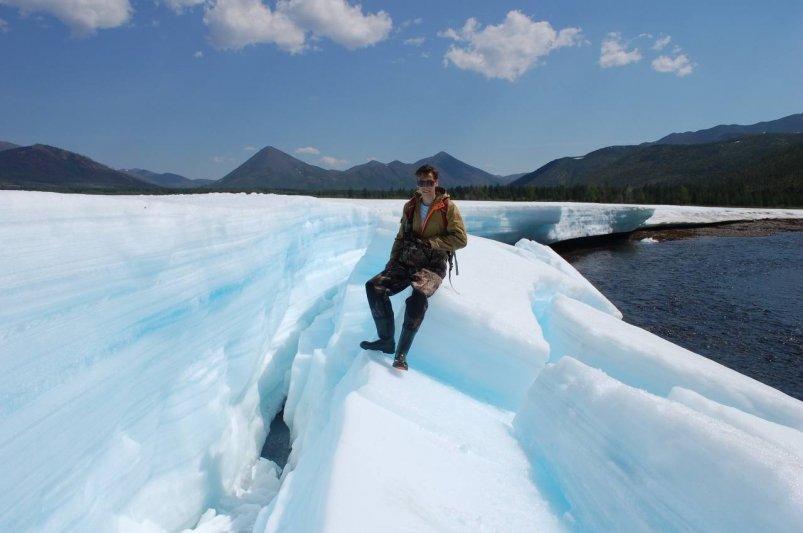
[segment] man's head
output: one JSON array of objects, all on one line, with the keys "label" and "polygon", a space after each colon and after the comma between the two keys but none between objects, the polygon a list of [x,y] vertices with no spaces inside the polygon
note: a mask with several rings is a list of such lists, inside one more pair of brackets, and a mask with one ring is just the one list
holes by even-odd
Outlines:
[{"label": "man's head", "polygon": [[416,170],[416,174],[417,184],[419,188],[428,190],[438,186],[438,178],[439,174],[437,169],[431,165],[425,164]]}]

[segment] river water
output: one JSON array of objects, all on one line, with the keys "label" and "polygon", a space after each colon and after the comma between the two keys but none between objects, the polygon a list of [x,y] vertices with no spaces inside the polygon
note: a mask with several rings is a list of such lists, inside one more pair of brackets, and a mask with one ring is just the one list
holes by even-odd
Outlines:
[{"label": "river water", "polygon": [[798,398],[803,400],[803,232],[798,231],[759,236],[695,236],[674,240],[661,240],[662,234],[636,240],[626,240],[562,253],[566,259],[616,305],[624,315],[624,320]]}]

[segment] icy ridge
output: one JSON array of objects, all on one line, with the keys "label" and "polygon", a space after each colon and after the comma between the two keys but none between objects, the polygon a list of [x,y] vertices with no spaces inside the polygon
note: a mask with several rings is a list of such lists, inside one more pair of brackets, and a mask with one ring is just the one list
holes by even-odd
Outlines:
[{"label": "icy ridge", "polygon": [[[613,305],[553,251],[533,241],[521,241],[514,247],[472,235],[460,254],[461,274],[436,294],[410,357],[411,371],[402,376],[388,368],[388,358],[356,348],[373,328],[362,284],[383,266],[398,224],[400,203],[321,200],[267,195],[209,195],[162,197],[103,197],[0,191],[0,418],[0,530],[19,531],[239,531],[547,531],[646,528],[710,530],[801,530],[802,403],[624,323]],[[641,223],[655,212],[627,206],[529,206],[465,203],[464,214],[482,234],[507,239],[546,223],[565,239],[590,226],[604,232]],[[285,417],[292,430],[293,450],[285,472],[258,456],[266,426],[286,398]],[[400,323],[405,293],[392,298]]]},{"label": "icy ridge", "polygon": [[175,530],[193,525],[208,506],[248,484],[266,432],[264,424],[280,406],[287,389],[286,376],[296,352],[297,332],[325,306],[325,294],[342,282],[361,255],[377,216],[358,207],[317,205],[311,209],[309,199],[272,197],[115,198],[3,193],[1,232],[4,245],[0,344],[0,428],[0,456],[3,466],[0,523],[4,531],[56,531]]},{"label": "icy ridge", "polygon": [[[364,311],[362,283],[384,261],[387,236],[379,232],[337,298],[341,300],[323,332],[315,329],[294,363],[292,383],[304,383],[288,397],[289,422],[294,429],[294,459],[277,498],[257,523],[257,532],[292,531],[295,524],[311,531],[347,531],[356,525],[367,530],[464,531],[588,531],[678,529],[709,531],[795,531],[803,522],[803,493],[796,480],[803,474],[800,452],[803,436],[797,427],[803,404],[797,400],[621,321],[619,312],[554,252],[532,241],[521,241],[513,248],[474,237],[464,252],[471,279],[460,278],[456,290],[446,287],[436,295],[409,373],[402,378],[388,369],[388,359],[355,348],[361,332],[372,327]],[[517,317],[510,337],[495,328],[495,313],[502,320]],[[445,391],[432,392],[445,384],[462,407],[444,406]],[[482,442],[485,438],[507,457],[525,457],[525,461],[503,461]],[[446,524],[437,519],[440,509],[461,508]],[[482,417],[466,407],[477,401],[487,406]],[[437,487],[436,495],[418,485],[419,479]],[[397,320],[404,301],[396,296]],[[494,485],[501,475],[509,486]],[[308,493],[321,505],[308,505]],[[489,497],[475,501],[476,490]],[[291,413],[306,412],[303,421]]]}]

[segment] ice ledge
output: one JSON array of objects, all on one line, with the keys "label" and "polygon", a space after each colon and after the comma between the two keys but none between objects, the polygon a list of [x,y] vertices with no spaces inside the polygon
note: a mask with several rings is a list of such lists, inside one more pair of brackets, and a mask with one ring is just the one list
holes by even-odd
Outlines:
[{"label": "ice ledge", "polygon": [[[649,516],[662,491],[683,490],[683,481],[662,476],[660,469],[629,468],[640,456],[616,453],[620,433],[638,436],[642,422],[662,431],[662,409],[681,404],[707,415],[699,419],[741,442],[745,433],[768,443],[769,463],[752,459],[751,468],[779,504],[771,510],[791,529],[801,529],[802,498],[783,479],[800,479],[800,403],[753,382],[735,381],[687,356],[688,372],[662,357],[645,366],[612,305],[551,250],[527,240],[513,247],[474,237],[461,255],[461,276],[437,293],[412,357],[409,383],[388,372],[387,360],[354,349],[371,326],[361,284],[385,262],[401,209],[397,200],[390,212],[376,206],[267,195],[225,195],[158,197],[112,197],[0,191],[0,391],[0,463],[0,531],[173,531],[199,523],[199,530],[248,530],[252,526],[308,530],[358,530],[338,508],[354,509],[344,496],[380,486],[365,498],[401,513],[400,522],[442,531],[444,512],[457,530],[573,529],[595,508],[573,484],[574,477],[615,462],[627,476],[648,472],[655,493],[646,493],[631,516]],[[536,388],[590,382],[590,395],[568,393],[562,408],[539,413],[575,439],[567,443],[529,440],[540,425],[513,417]],[[289,389],[288,416],[293,432],[293,455],[276,499],[262,510],[258,501],[276,490],[275,470],[257,460],[266,427]],[[710,452],[713,479],[732,485],[728,502],[748,513],[751,487],[718,473],[730,463],[741,464],[747,446],[731,454],[721,439],[691,443]],[[415,452],[397,437],[388,451],[369,422],[379,416],[376,426],[392,433],[411,426],[410,441],[425,459],[441,457],[453,472],[468,467],[474,484],[455,485],[461,478],[432,479],[433,469],[405,460]],[[661,401],[642,410],[630,405],[634,420],[607,420],[598,426],[579,424],[574,411],[606,414],[608,407],[656,397]],[[498,515],[467,493],[510,478]],[[489,232],[496,216],[500,235],[533,213],[505,217],[505,204],[497,203],[478,216]],[[400,496],[385,476],[395,456],[403,457],[404,473],[417,473]],[[608,353],[633,352],[620,368],[592,360],[598,350]],[[693,524],[729,526],[729,521],[697,522],[693,512],[677,503],[677,515]],[[584,456],[568,445],[604,443],[605,454]],[[368,469],[356,472],[356,450],[371,452]],[[428,482],[439,488],[426,499],[416,498],[416,489]],[[607,389],[622,391],[597,406]],[[666,461],[681,464],[684,457],[667,453]],[[648,348],[651,356],[674,352]],[[778,524],[764,516],[768,531]],[[403,295],[393,301],[398,314]],[[468,201],[463,214],[473,219]],[[665,450],[644,439],[650,449]],[[495,448],[510,454],[497,458]]]}]

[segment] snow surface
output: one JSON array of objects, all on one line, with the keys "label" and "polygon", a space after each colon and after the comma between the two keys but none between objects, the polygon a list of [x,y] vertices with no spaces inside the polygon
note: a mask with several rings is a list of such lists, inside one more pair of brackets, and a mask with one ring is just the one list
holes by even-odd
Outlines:
[{"label": "snow surface", "polygon": [[[768,217],[801,218],[803,211],[752,211],[583,204],[522,204],[459,202],[471,234],[468,247],[458,253],[461,274],[436,293],[409,357],[410,372],[394,371],[385,355],[358,349],[358,342],[374,334],[363,285],[385,263],[402,208],[399,201],[332,201],[268,195],[207,195],[156,197],[108,197],[1,191],[0,206],[0,532],[152,532],[192,530],[200,532],[517,531],[802,531],[803,523],[803,403],[624,322],[612,304],[551,249],[528,239],[511,246],[482,236],[508,241],[528,232],[546,241],[634,229],[645,224]],[[292,451],[285,470],[258,456],[270,422],[286,398],[285,417],[292,434]],[[399,322],[407,292],[392,298]]]}]

